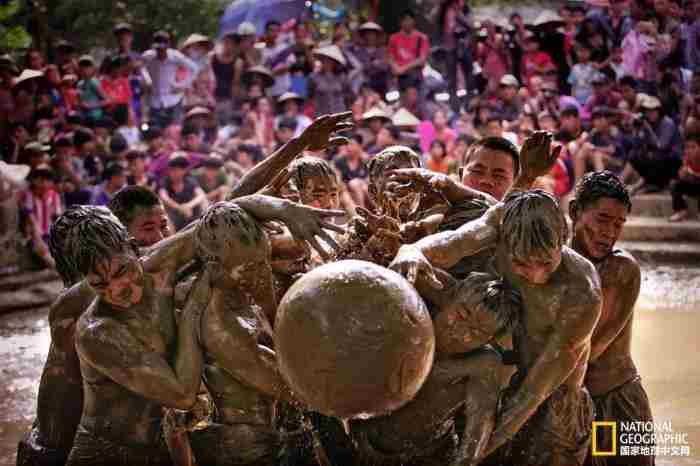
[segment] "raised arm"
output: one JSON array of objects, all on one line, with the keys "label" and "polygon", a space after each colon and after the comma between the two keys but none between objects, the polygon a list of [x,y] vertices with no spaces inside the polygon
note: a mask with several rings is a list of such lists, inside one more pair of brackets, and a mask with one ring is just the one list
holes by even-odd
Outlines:
[{"label": "raised arm", "polygon": [[201,313],[207,306],[211,292],[208,273],[204,272],[197,281],[188,299],[178,329],[177,345],[173,366],[169,364],[166,355],[158,353],[145,346],[141,340],[135,337],[126,326],[112,322],[105,322],[85,328],[78,337],[76,348],[82,359],[115,382],[134,392],[168,407],[185,410],[190,408],[196,402],[196,396],[200,386],[203,363],[202,351],[198,343],[198,333]]},{"label": "raised arm", "polygon": [[193,222],[174,235],[163,240],[146,250],[141,259],[146,272],[151,273],[157,273],[169,269],[173,274],[179,269],[195,258],[194,228],[197,222]]},{"label": "raised arm", "polygon": [[332,115],[325,115],[317,119],[297,138],[293,138],[274,153],[251,169],[239,182],[228,195],[228,199],[232,200],[244,196],[254,194],[264,188],[279,173],[288,166],[291,161],[307,149],[316,151],[324,149],[329,145],[335,145],[348,142],[345,138],[333,136],[337,132],[352,128],[352,124],[346,121],[352,116],[352,112],[345,112]]}]

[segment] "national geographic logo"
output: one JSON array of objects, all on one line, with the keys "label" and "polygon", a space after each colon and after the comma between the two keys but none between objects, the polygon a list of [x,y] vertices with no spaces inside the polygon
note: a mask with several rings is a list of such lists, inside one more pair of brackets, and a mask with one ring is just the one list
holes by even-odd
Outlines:
[{"label": "national geographic logo", "polygon": [[659,423],[635,421],[631,422],[601,421],[593,421],[592,426],[592,456],[675,456],[686,457],[690,456],[690,448],[687,433],[675,432],[670,421]]}]

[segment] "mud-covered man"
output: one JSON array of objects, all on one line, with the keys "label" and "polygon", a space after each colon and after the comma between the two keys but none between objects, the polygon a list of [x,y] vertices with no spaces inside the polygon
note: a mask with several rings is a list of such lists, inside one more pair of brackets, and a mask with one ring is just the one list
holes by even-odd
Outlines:
[{"label": "mud-covered man", "polygon": [[590,348],[591,335],[600,314],[601,297],[598,275],[591,263],[565,245],[567,236],[566,223],[554,198],[542,191],[521,192],[517,190],[531,185],[535,178],[549,169],[558,152],[550,150],[550,138],[533,141],[542,146],[540,151],[522,151],[522,172],[515,184],[516,192],[507,197],[504,203],[492,207],[484,216],[457,229],[432,235],[412,245],[403,246],[392,264],[393,269],[403,274],[413,283],[419,275],[441,287],[435,275],[434,267],[449,269],[461,259],[496,244],[496,270],[522,294],[524,307],[521,326],[515,336],[515,346],[519,355],[518,373],[512,382],[512,394],[505,399],[489,444],[482,453],[488,454],[518,434],[512,443],[511,463],[532,465],[561,464],[574,465],[583,463],[590,443],[590,431],[593,412],[592,402],[583,384]]},{"label": "mud-covered man", "polygon": [[[622,182],[611,172],[590,172],[580,180],[575,191],[575,198],[569,207],[574,229],[572,248],[591,261],[595,266],[600,276],[603,298],[601,317],[593,333],[590,358],[585,384],[595,403],[597,421],[620,422],[652,422],[652,414],[648,398],[631,355],[631,344],[635,302],[639,296],[641,277],[640,267],[632,256],[623,250],[615,248],[631,207],[630,197]],[[589,457],[587,464],[599,466],[614,465],[629,465],[652,466],[655,461],[653,455],[621,457],[603,456]],[[612,451],[612,440],[608,429],[602,429],[597,434],[597,450]]]},{"label": "mud-covered man", "polygon": [[51,334],[51,342],[39,385],[36,419],[30,431],[18,445],[17,466],[60,465],[64,464],[72,447],[75,434],[81,416],[83,399],[83,388],[79,362],[74,343],[75,325],[79,317],[88,307],[95,297],[94,292],[83,279],[83,275],[69,258],[75,251],[70,247],[79,231],[76,227],[88,216],[100,217],[115,222],[119,222],[110,211],[104,207],[76,206],[63,213],[52,226],[49,235],[49,247],[52,255],[55,259],[57,268],[66,288],[51,306],[49,313],[49,323]]}]

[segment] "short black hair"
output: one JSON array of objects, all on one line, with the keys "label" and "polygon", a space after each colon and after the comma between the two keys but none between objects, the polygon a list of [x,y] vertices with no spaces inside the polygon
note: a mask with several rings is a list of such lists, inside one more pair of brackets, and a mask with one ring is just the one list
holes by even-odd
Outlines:
[{"label": "short black hair", "polygon": [[514,175],[517,176],[520,172],[520,167],[519,152],[516,146],[505,138],[497,137],[487,137],[476,141],[471,145],[467,151],[464,162],[465,166],[473,154],[482,149],[487,149],[506,153],[512,158],[514,170]]},{"label": "short black hair", "polygon": [[630,196],[625,186],[619,178],[614,173],[607,171],[591,172],[585,174],[577,184],[575,190],[575,208],[577,213],[581,213],[600,199],[605,198],[611,198],[620,202],[626,206],[629,213],[632,206]]},{"label": "short black hair", "polygon": [[382,128],[387,130],[395,141],[399,141],[401,136],[401,134],[400,129],[396,126],[392,124],[387,124]]},{"label": "short black hair", "polygon": [[125,170],[120,163],[115,162],[111,162],[107,164],[102,173],[102,179],[105,181],[109,181],[112,177],[122,175],[125,173]]},{"label": "short black hair", "polygon": [[265,24],[265,28],[266,32],[269,28],[269,27],[274,25],[281,26],[281,24],[279,21],[275,20],[268,20]]},{"label": "short black hair", "polygon": [[685,139],[685,143],[692,141],[697,143],[700,144],[700,131],[694,131],[686,134]]},{"label": "short black hair", "polygon": [[56,268],[66,287],[71,286],[84,278],[85,273],[79,270],[75,255],[77,251],[75,247],[79,245],[80,231],[80,224],[91,218],[102,218],[118,224],[118,220],[110,210],[101,206],[74,206],[69,208],[51,224],[48,242],[50,252],[56,263]]},{"label": "short black hair", "polygon": [[288,129],[292,131],[296,131],[298,124],[296,119],[291,117],[286,117],[286,116],[281,118],[278,125],[278,129]]},{"label": "short black hair", "polygon": [[111,200],[107,206],[112,212],[124,225],[128,226],[135,217],[139,208],[148,209],[161,205],[161,200],[153,191],[148,188],[141,186],[126,186],[118,191]]},{"label": "short black hair", "polygon": [[638,84],[636,79],[632,76],[628,75],[622,77],[619,81],[619,85],[622,86],[629,86],[633,88],[634,89],[636,89]]},{"label": "short black hair", "polygon": [[184,124],[181,130],[181,137],[186,137],[192,134],[198,134],[199,132],[195,126],[190,124]]},{"label": "short black hair", "polygon": [[561,111],[560,116],[561,118],[566,117],[579,117],[580,115],[579,111],[577,107],[573,105],[571,105],[566,107]]},{"label": "short black hair", "polygon": [[406,9],[401,13],[400,20],[402,20],[406,18],[407,17],[409,17],[415,20],[416,19],[416,15],[414,11],[410,9]]}]

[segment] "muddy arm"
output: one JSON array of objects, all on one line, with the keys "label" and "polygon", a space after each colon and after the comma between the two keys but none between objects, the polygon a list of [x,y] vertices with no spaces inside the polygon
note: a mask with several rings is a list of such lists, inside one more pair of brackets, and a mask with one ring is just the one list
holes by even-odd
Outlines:
[{"label": "muddy arm", "polygon": [[603,310],[601,315],[606,317],[600,321],[593,332],[591,348],[590,361],[595,361],[619,335],[633,317],[634,307],[640,292],[641,274],[639,266],[631,259],[614,258],[617,263],[612,267],[616,270],[601,270],[601,277],[608,273],[613,273],[611,280],[605,280],[613,285],[605,289],[603,300]]},{"label": "muddy arm", "polygon": [[187,410],[195,403],[197,392],[200,387],[203,361],[202,353],[197,341],[197,333],[201,313],[208,303],[210,294],[209,275],[205,272],[198,280],[193,289],[178,327],[178,337],[174,363],[171,367],[165,356],[157,353],[148,348],[123,325],[108,321],[89,327],[82,332],[76,346],[79,355],[92,366],[119,384],[134,392],[168,407]]},{"label": "muddy arm", "polygon": [[583,360],[588,358],[590,337],[600,315],[601,305],[599,289],[587,297],[578,290],[563,297],[562,302],[580,303],[566,308],[566,315],[557,323],[539,356],[528,370],[527,375],[511,399],[507,400],[485,453],[489,454],[515,435],[541,404],[550,396],[552,392],[564,383],[569,376]]}]

